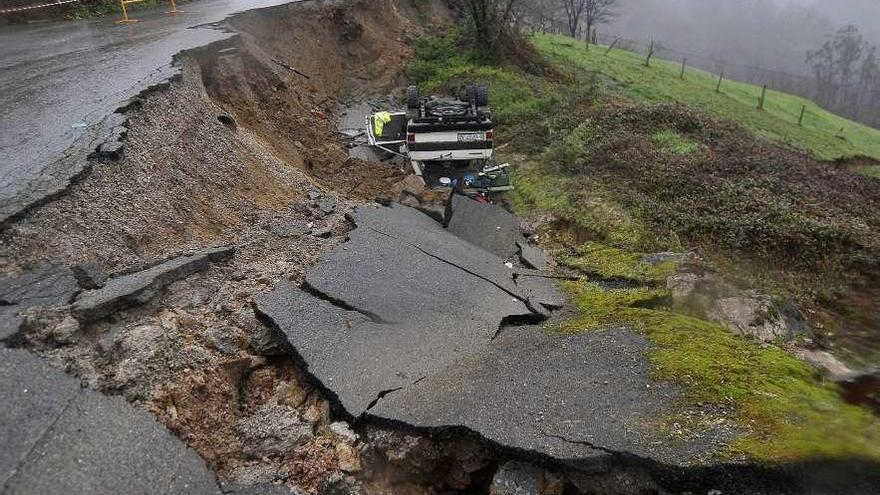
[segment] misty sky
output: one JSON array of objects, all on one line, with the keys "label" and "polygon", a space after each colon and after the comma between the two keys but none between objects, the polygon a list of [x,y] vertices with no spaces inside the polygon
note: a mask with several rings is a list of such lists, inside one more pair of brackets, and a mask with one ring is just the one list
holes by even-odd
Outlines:
[{"label": "misty sky", "polygon": [[827,34],[847,24],[856,24],[872,43],[880,46],[880,0],[620,0],[619,15],[613,25],[600,27],[600,31],[642,41],[656,40],[677,50],[706,55],[730,63],[744,64],[802,74],[807,72],[805,57],[807,51],[820,45]]}]

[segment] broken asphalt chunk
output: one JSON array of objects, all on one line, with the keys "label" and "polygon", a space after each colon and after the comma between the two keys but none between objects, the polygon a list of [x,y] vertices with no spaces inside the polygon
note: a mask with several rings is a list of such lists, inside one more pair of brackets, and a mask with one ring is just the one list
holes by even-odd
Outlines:
[{"label": "broken asphalt chunk", "polygon": [[455,235],[502,258],[507,259],[517,254],[519,248],[517,243],[525,240],[519,230],[519,221],[515,216],[498,206],[479,202],[462,195],[454,194],[451,199],[447,228]]},{"label": "broken asphalt chunk", "polygon": [[73,305],[74,314],[82,321],[96,321],[124,308],[144,304],[156,295],[165,286],[208,268],[211,262],[220,262],[228,259],[234,254],[234,247],[222,247],[205,250],[192,255],[176,258],[143,271],[114,278],[108,281],[103,288],[84,292],[79,295]]},{"label": "broken asphalt chunk", "polygon": [[519,256],[520,260],[526,267],[542,271],[547,271],[551,269],[546,254],[540,249],[533,246],[526,241],[522,241],[517,241],[517,245],[519,249]]},{"label": "broken asphalt chunk", "polygon": [[0,340],[8,339],[19,331],[23,319],[20,315],[23,311],[36,306],[56,306],[68,304],[79,289],[76,279],[72,271],[66,268],[44,263],[18,275],[0,278]]},{"label": "broken asphalt chunk", "polygon": [[[666,386],[648,386],[650,366],[642,355],[648,342],[626,330],[555,335],[534,322],[550,315],[546,308],[563,304],[553,279],[534,271],[529,278],[504,266],[503,259],[458,237],[421,212],[394,204],[389,207],[360,207],[349,215],[355,226],[348,239],[308,272],[302,288],[284,280],[272,291],[255,297],[255,310],[284,347],[310,375],[334,405],[350,416],[385,420],[425,428],[464,427],[502,445],[561,458],[583,458],[609,454],[610,449],[647,452],[652,425],[641,429],[637,417],[654,417],[672,393]],[[597,380],[611,381],[624,361],[640,374],[610,387]]]},{"label": "broken asphalt chunk", "polygon": [[0,413],[0,443],[0,485],[5,495],[32,494],[51,495],[97,493],[166,493],[215,494],[219,491],[214,477],[201,458],[147,413],[136,409],[119,397],[105,396],[81,387],[77,380],[49,367],[46,361],[22,350],[0,349]]}]

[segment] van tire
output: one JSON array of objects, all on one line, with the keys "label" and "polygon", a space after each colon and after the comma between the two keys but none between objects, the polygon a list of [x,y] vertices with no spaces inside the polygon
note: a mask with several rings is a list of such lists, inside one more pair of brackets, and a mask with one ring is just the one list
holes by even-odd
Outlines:
[{"label": "van tire", "polygon": [[419,109],[421,104],[419,92],[418,88],[415,86],[409,86],[407,89],[407,109]]}]

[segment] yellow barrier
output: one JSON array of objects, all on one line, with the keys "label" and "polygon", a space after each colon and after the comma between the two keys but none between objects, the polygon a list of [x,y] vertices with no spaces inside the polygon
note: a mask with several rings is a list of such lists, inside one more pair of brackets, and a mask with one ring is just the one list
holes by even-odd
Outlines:
[{"label": "yellow barrier", "polygon": [[[120,5],[123,17],[115,22],[118,24],[124,24],[140,22],[136,19],[132,19],[128,17],[126,5],[141,2],[145,0],[120,0]],[[177,8],[175,0],[170,0],[170,10],[166,11],[167,14],[179,14],[185,12]]]}]

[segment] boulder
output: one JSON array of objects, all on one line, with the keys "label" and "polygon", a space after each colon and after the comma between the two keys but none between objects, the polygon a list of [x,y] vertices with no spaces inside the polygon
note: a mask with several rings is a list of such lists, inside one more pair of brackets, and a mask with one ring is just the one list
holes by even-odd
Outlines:
[{"label": "boulder", "polygon": [[294,448],[313,438],[313,425],[300,416],[296,409],[288,406],[275,404],[267,404],[262,406],[251,416],[241,419],[236,425],[236,430],[242,439],[244,453],[254,458],[277,455],[281,455],[292,452]]}]

